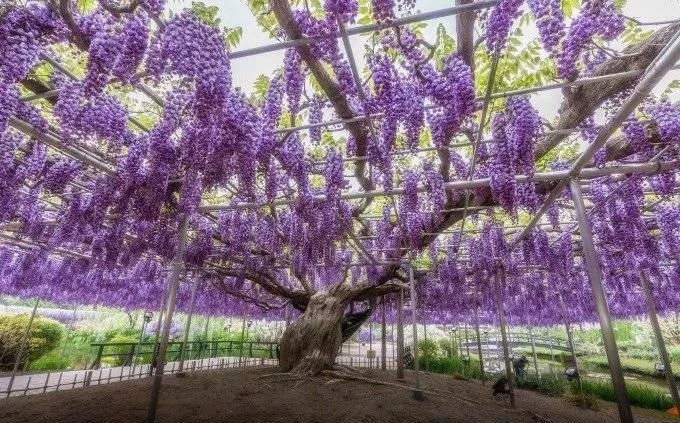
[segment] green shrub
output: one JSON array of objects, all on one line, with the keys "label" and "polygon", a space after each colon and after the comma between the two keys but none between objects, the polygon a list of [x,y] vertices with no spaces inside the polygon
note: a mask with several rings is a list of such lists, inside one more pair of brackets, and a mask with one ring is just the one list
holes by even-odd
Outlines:
[{"label": "green shrub", "polygon": [[680,365],[680,346],[676,347],[671,347],[668,352],[669,352],[670,360],[678,365]]},{"label": "green shrub", "polygon": [[534,375],[528,375],[522,380],[517,380],[517,388],[536,391],[545,395],[552,396],[561,396],[567,391],[567,383],[562,379],[556,379],[551,377],[547,377],[539,379]]},{"label": "green shrub", "polygon": [[29,365],[30,370],[35,370],[48,371],[68,369],[72,366],[71,361],[68,357],[61,355],[57,349],[41,357],[37,360]]},{"label": "green shrub", "polygon": [[439,348],[436,342],[431,339],[425,339],[418,342],[418,349],[421,359],[426,360],[439,356]]},{"label": "green shrub", "polygon": [[446,374],[453,375],[457,374],[462,375],[467,378],[477,379],[481,379],[481,374],[480,365],[478,360],[470,359],[468,363],[464,362],[460,357],[455,356],[453,357],[431,357],[429,358],[419,357],[420,367],[434,373]]},{"label": "green shrub", "polygon": [[442,338],[437,341],[437,343],[440,350],[441,350],[443,354],[450,357],[451,356],[455,354],[455,351],[453,351],[452,346],[450,339],[446,338]]},{"label": "green shrub", "polygon": [[[666,410],[673,406],[671,399],[667,396],[665,391],[649,387],[650,386],[627,382],[626,386],[631,405],[649,409]],[[581,385],[585,394],[594,396],[608,401],[615,402],[616,398],[612,384],[608,381],[602,381],[582,380]],[[571,390],[575,394],[579,392],[579,387],[577,382],[573,382]]]},{"label": "green shrub", "polygon": [[[112,356],[103,357],[101,361],[112,366],[119,366],[124,364],[127,361],[132,345],[121,345],[119,346],[109,346],[105,348],[104,353],[105,355],[112,354],[116,354]],[[136,344],[138,341],[138,336],[130,335],[117,335],[107,342],[112,343],[119,343]]]},{"label": "green shrub", "polygon": [[[18,315],[0,315],[0,369],[5,370],[11,370],[18,355],[22,340],[31,316],[24,314]],[[39,317],[36,317],[33,321],[27,345],[21,365],[35,361],[56,347],[59,343],[63,334],[63,325],[56,321]]]},{"label": "green shrub", "polygon": [[[663,374],[658,373],[655,368],[656,360],[652,361],[648,360],[632,358],[621,358],[621,364],[624,372],[647,376],[655,378],[664,378]],[[603,356],[590,356],[583,359],[585,363],[599,368],[603,370],[608,370],[609,367],[607,358]],[[673,369],[676,380],[680,378],[680,371],[677,367]]]},{"label": "green shrub", "polygon": [[135,328],[127,327],[116,327],[108,329],[104,332],[104,338],[105,342],[124,342],[122,341],[114,341],[114,339],[124,339],[133,338],[138,339],[140,334],[140,330]]}]

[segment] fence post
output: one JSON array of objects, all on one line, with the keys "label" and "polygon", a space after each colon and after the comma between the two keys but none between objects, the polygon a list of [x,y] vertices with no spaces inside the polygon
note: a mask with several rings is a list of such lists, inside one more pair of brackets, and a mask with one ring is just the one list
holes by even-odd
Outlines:
[{"label": "fence post", "polygon": [[386,363],[387,352],[386,349],[386,342],[387,338],[386,329],[386,305],[383,297],[382,305],[381,326],[381,370],[387,370]]}]

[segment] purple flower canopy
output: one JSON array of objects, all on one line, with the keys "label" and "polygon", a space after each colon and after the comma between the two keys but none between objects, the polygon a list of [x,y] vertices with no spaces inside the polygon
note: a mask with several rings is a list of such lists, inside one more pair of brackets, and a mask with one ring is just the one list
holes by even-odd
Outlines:
[{"label": "purple flower canopy", "polygon": [[[43,1],[8,8],[0,18],[0,294],[43,299],[60,304],[100,305],[138,310],[161,308],[167,293],[173,259],[183,262],[176,307],[181,311],[191,310],[192,288],[196,282],[195,313],[280,319],[296,317],[314,293],[347,284],[363,292],[406,278],[406,260],[417,268],[418,320],[435,324],[468,323],[476,311],[484,324],[495,321],[497,297],[503,299],[510,324],[547,325],[595,320],[594,305],[575,230],[568,190],[546,211],[547,219],[516,243],[509,226],[537,212],[549,193],[546,186],[531,179],[538,171],[571,169],[565,161],[545,162],[554,145],[546,144],[546,122],[527,95],[511,95],[490,107],[489,128],[479,128],[480,103],[474,61],[464,50],[427,53],[428,44],[414,28],[393,23],[416,6],[413,0],[372,0],[370,12],[377,25],[375,52],[366,59],[367,83],[357,82],[350,55],[341,44],[344,25],[357,21],[360,11],[356,0],[325,0],[318,10],[290,10],[290,28],[280,28],[284,35],[314,39],[309,45],[286,48],[280,69],[267,81],[258,97],[248,96],[232,81],[232,59],[221,30],[189,9],[169,16],[162,25],[164,0],[148,0],[120,14],[101,1],[92,10],[64,12]],[[662,314],[680,310],[680,206],[677,202],[678,166],[656,174],[625,174],[592,178],[587,188],[590,220],[610,308],[615,317],[645,316],[639,284],[642,274],[649,278],[657,307]],[[618,39],[625,23],[613,1],[585,2],[568,23],[558,0],[527,1],[546,54],[556,62],[555,74],[570,82],[581,75],[598,75],[606,59],[593,43]],[[625,120],[619,140],[623,148],[600,148],[592,164],[603,169],[623,162],[676,161],[680,137],[680,108],[676,102],[649,97]],[[503,0],[479,17],[484,24],[487,63],[496,63],[516,41],[513,29],[523,12],[521,0]],[[119,91],[143,89],[162,110],[140,123]],[[86,63],[82,80],[47,60],[65,46]],[[595,106],[569,129],[591,144],[598,134]],[[443,231],[459,221],[464,207],[479,236],[468,236],[469,224],[447,236]],[[601,99],[607,113],[620,107],[628,92],[619,90]],[[471,152],[451,149],[458,135],[477,140]],[[38,86],[46,104],[38,108],[21,90]],[[346,119],[343,136],[335,136],[323,119]],[[394,288],[386,298],[388,321],[395,322]],[[183,222],[188,222],[188,244],[183,251],[179,239]],[[452,189],[448,182],[483,181],[466,189]],[[33,71],[50,62],[49,76],[42,79]],[[557,158],[570,159],[568,151],[558,151]],[[505,275],[503,285],[496,277],[501,268]],[[384,194],[394,201],[373,200]]]}]

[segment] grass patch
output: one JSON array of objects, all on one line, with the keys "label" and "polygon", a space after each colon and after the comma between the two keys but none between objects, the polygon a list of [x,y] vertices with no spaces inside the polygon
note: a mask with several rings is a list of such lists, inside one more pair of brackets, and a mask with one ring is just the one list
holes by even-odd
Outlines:
[{"label": "grass patch", "polygon": [[516,380],[517,388],[535,391],[546,395],[556,397],[564,395],[567,390],[567,385],[564,380],[551,377],[544,377],[540,379],[534,375],[529,375],[523,379],[525,380]]},{"label": "grass patch", "polygon": [[[624,372],[662,379],[666,376],[655,371],[655,362],[643,359],[629,358],[625,358],[621,357],[621,364]],[[584,363],[600,369],[608,371],[609,367],[607,358],[603,356],[588,356],[583,358]],[[678,373],[677,366],[674,370],[674,375],[676,380],[680,380],[680,373]]]},{"label": "grass patch", "polygon": [[[626,386],[631,404],[638,407],[665,411],[673,406],[671,399],[666,395],[665,391],[634,383],[627,382]],[[616,398],[612,384],[608,381],[581,380],[584,394],[593,396],[608,401],[615,402]],[[578,383],[574,382],[571,389],[573,393],[578,393],[579,388]]]},{"label": "grass patch", "polygon": [[460,375],[465,378],[482,380],[482,375],[480,369],[480,364],[478,360],[470,359],[467,363],[455,356],[453,357],[436,357],[420,358],[420,367],[424,370],[435,373]]}]

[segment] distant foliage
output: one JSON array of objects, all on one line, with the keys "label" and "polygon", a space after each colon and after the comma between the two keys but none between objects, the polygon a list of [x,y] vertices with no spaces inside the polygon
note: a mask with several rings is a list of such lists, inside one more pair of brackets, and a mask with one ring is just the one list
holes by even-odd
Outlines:
[{"label": "distant foliage", "polygon": [[[26,361],[31,362],[36,360],[52,350],[58,345],[63,335],[63,326],[54,320],[37,317],[33,321],[26,350],[25,350],[21,364],[22,368]],[[0,315],[0,369],[5,370],[11,370],[17,357],[30,316],[23,314],[21,315]]]}]

